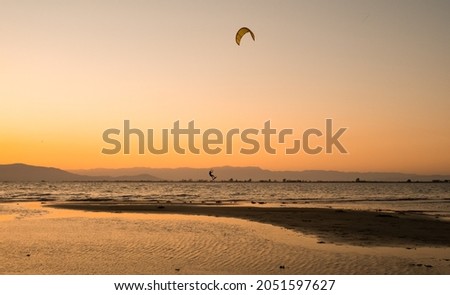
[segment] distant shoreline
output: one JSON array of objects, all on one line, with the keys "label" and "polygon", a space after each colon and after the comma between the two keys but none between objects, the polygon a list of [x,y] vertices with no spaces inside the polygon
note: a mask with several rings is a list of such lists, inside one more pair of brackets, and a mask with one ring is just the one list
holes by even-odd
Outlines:
[{"label": "distant shoreline", "polygon": [[126,181],[167,182],[171,181],[184,182],[207,182],[211,180],[209,173],[214,170],[215,181],[219,182],[341,182],[345,183],[360,182],[418,182],[450,182],[450,175],[440,174],[430,174],[424,175],[411,173],[389,172],[351,172],[327,170],[315,170],[289,171],[263,169],[257,166],[241,167],[224,166],[220,167],[202,168],[128,168],[106,169],[68,170],[68,171],[53,167],[34,166],[20,163],[14,164],[0,164],[0,181],[114,181]]},{"label": "distant shoreline", "polygon": [[291,183],[311,183],[315,184],[320,183],[365,183],[378,183],[382,184],[387,183],[394,183],[392,184],[401,183],[401,184],[408,183],[415,184],[413,183],[434,184],[438,183],[445,184],[450,183],[450,180],[417,181],[362,181],[317,181],[289,180],[285,181],[271,180],[257,180],[253,181],[241,180],[235,180],[231,181],[227,180],[217,180],[213,181],[207,180],[143,180],[39,180],[0,180],[0,183],[40,183],[38,182],[47,183],[256,183],[284,183],[282,184]]}]

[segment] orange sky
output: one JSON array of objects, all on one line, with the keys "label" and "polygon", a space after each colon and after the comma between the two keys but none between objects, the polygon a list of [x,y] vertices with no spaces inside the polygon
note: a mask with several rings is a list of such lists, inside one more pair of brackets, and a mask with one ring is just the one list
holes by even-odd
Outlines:
[{"label": "orange sky", "polygon": [[[70,169],[104,167],[208,167],[225,165],[254,166],[277,170],[324,169],[350,171],[390,171],[450,174],[450,54],[450,3],[445,1],[334,1],[311,1],[114,1],[1,1],[0,6],[0,33],[2,37],[0,53],[0,164],[19,162]],[[123,129],[123,120],[130,120],[132,126],[143,130],[169,128],[178,120],[183,127],[193,119],[199,129],[217,128],[224,132],[233,128],[262,128],[265,121],[270,120],[276,129],[293,128],[298,134],[311,127],[324,130],[325,118],[333,118],[335,126],[348,128],[341,140],[349,153],[308,155],[302,152],[296,155],[270,155],[262,151],[254,155],[227,154],[211,155],[178,155],[172,152],[166,155],[136,154],[105,155],[100,152],[106,145],[102,139],[103,131],[109,128]],[[249,26],[256,34],[256,43],[246,36],[239,47],[234,42],[234,33],[242,26]]]}]

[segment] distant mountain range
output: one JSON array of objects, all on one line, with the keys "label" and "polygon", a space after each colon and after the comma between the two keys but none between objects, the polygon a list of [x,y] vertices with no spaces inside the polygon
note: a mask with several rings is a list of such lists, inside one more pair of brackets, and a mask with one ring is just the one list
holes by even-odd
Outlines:
[{"label": "distant mountain range", "polygon": [[[0,181],[205,181],[210,179],[208,172],[211,169],[199,168],[132,168],[110,169],[94,169],[65,171],[57,168],[34,166],[23,164],[11,164],[9,165],[0,165]],[[231,180],[246,181],[345,181],[387,181],[450,181],[450,175],[424,175],[401,173],[375,172],[348,172],[317,170],[293,171],[275,171],[262,169],[258,167],[234,167],[227,166],[214,168],[214,173],[217,177],[216,181],[227,181]]]},{"label": "distant mountain range", "polygon": [[101,175],[97,176],[83,175],[62,170],[57,168],[34,166],[23,164],[11,164],[9,165],[0,165],[0,181],[158,181],[160,179],[144,173],[140,174],[117,176]]},{"label": "distant mountain range", "polygon": [[[279,181],[288,180],[295,181],[299,180],[306,181],[354,181],[358,179],[361,181],[406,181],[409,179],[415,181],[450,180],[450,175],[424,175],[400,173],[372,172],[346,172],[318,170],[292,171],[275,171],[262,169],[258,167],[235,167],[226,166],[212,168],[218,181],[227,181],[231,179],[241,181],[245,181],[250,179],[254,181],[266,180]],[[83,175],[96,176],[104,175],[115,176],[142,174],[147,174],[152,175],[160,179],[173,181],[186,180],[210,180],[208,173],[210,169],[202,168],[123,168],[121,169],[103,169],[73,170],[71,172]]]},{"label": "distant mountain range", "polygon": [[[203,181],[211,179],[208,173],[210,169],[202,168],[132,168],[110,169],[97,169],[65,171],[58,168],[34,166],[23,164],[10,164],[6,165],[0,165],[0,181],[192,181]],[[317,170],[295,171],[275,171],[262,169],[258,167],[234,167],[226,166],[213,168],[214,173],[217,177],[216,181],[227,181],[232,180],[247,181],[249,180],[256,181],[354,181],[358,179],[360,181],[405,181],[409,180],[414,181],[450,181],[450,175],[424,175],[401,173],[373,172],[346,172]]]}]

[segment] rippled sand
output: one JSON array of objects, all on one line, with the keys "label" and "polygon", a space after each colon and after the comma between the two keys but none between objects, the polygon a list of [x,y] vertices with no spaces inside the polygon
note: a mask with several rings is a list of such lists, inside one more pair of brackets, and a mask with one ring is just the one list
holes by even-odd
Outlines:
[{"label": "rippled sand", "polygon": [[0,204],[0,273],[5,274],[450,274],[450,253],[448,247],[432,248],[425,247],[412,249],[385,247],[363,247],[328,244],[321,244],[314,236],[307,236],[281,227],[233,218],[169,214],[117,213],[89,212],[43,207],[38,203]]}]

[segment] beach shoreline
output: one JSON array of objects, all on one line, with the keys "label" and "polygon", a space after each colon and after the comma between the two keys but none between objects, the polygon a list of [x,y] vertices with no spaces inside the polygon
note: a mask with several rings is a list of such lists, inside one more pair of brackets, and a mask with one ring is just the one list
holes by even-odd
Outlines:
[{"label": "beach shoreline", "polygon": [[[0,203],[0,274],[285,274],[450,274],[450,249],[447,243],[447,221],[433,220],[427,216],[322,208],[287,208],[264,204],[254,206],[222,204],[162,204],[106,202],[89,202],[54,203],[44,202]],[[432,226],[435,230],[424,237],[416,238],[417,234],[429,231]],[[411,229],[406,233],[398,232],[408,224]],[[380,228],[376,231],[360,230],[373,228]]]},{"label": "beach shoreline", "polygon": [[247,220],[279,226],[305,234],[317,236],[321,243],[347,244],[357,246],[385,246],[410,248],[423,246],[440,247],[450,247],[450,222],[433,217],[416,213],[394,212],[383,212],[377,211],[306,207],[283,207],[276,205],[265,204],[261,206],[236,205],[228,204],[173,204],[169,203],[161,204],[150,204],[143,202],[90,202],[74,202],[52,203],[44,205],[55,208],[98,212],[125,213],[177,214],[240,218]]}]

